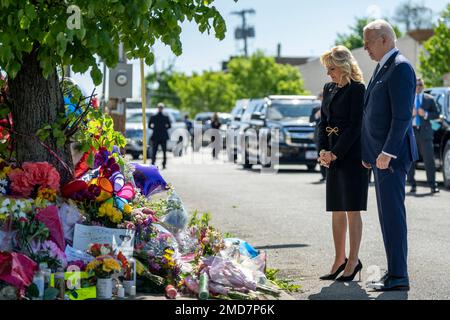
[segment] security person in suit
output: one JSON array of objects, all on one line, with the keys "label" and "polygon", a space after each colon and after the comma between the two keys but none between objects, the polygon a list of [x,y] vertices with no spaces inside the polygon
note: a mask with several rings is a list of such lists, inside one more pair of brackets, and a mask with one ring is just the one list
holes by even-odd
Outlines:
[{"label": "security person in suit", "polygon": [[416,87],[416,76],[412,65],[399,51],[396,47],[396,35],[391,25],[383,20],[375,20],[367,25],[364,29],[364,48],[368,53],[371,59],[378,62],[376,69],[368,85],[364,100],[364,112],[362,128],[362,157],[363,165],[367,168],[373,168],[379,218],[385,249],[387,261],[387,272],[378,283],[377,290],[385,291],[400,290],[409,290],[409,280],[407,262],[408,249],[405,198],[405,191],[406,177],[412,163],[418,159],[417,149],[411,121]]},{"label": "security person in suit", "polygon": [[167,141],[169,138],[168,129],[170,129],[171,125],[169,117],[163,114],[164,104],[160,102],[157,106],[158,110],[158,113],[150,118],[149,125],[148,127],[153,130],[150,140],[151,140],[152,150],[152,164],[154,165],[156,160],[156,156],[158,149],[159,145],[161,145],[163,153],[163,169],[165,169],[167,160],[166,156],[167,146]]},{"label": "security person in suit", "polygon": [[[436,174],[436,170],[434,158],[434,154],[433,139],[434,135],[430,121],[439,118],[439,112],[433,97],[429,94],[423,93],[424,87],[424,81],[420,78],[418,78],[416,84],[416,95],[413,110],[413,118],[412,123],[419,152],[423,159],[425,166],[427,177],[427,181],[432,194],[440,192],[437,187],[435,178]],[[416,193],[415,165],[413,164],[408,174],[408,182],[411,186],[411,193]]]}]

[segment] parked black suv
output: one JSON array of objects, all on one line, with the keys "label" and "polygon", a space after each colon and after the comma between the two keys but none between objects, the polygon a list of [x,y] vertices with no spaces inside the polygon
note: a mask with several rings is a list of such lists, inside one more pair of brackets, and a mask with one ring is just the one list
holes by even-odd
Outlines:
[{"label": "parked black suv", "polygon": [[436,120],[432,120],[432,127],[434,131],[434,145],[435,157],[437,168],[441,170],[443,174],[444,185],[446,188],[450,188],[450,87],[441,87],[439,88],[430,88],[424,91],[433,96],[440,113],[440,118]]},{"label": "parked black suv", "polygon": [[[240,150],[244,168],[248,168],[255,164],[261,164],[266,167],[271,167],[271,158],[276,157],[279,164],[303,164],[307,166],[310,171],[315,170],[317,163],[317,150],[314,141],[314,134],[315,124],[310,122],[310,116],[313,108],[320,105],[320,101],[314,96],[283,96],[271,96],[261,99],[251,99],[242,119],[244,123],[248,121],[247,125],[241,125],[241,127],[246,127],[243,133],[245,136],[245,150]],[[275,130],[279,132],[279,147],[278,154],[272,154],[271,148],[272,134]],[[260,138],[266,139],[267,136],[268,143],[261,144]],[[250,120],[246,119],[251,112]]]}]

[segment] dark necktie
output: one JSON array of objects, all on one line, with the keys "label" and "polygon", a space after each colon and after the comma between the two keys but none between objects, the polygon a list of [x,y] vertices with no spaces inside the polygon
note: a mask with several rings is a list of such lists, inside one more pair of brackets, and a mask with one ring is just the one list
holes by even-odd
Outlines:
[{"label": "dark necktie", "polygon": [[378,63],[376,67],[370,82],[372,83],[374,80],[380,68],[380,64]]}]

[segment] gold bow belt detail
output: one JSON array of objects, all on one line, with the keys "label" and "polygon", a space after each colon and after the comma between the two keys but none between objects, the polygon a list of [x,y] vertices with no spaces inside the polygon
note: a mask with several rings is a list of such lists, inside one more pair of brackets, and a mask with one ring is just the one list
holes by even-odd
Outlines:
[{"label": "gold bow belt detail", "polygon": [[337,127],[331,128],[333,127],[326,127],[326,131],[328,134],[328,136],[332,136],[330,135],[335,134],[337,136],[338,136],[339,130],[339,128]]}]

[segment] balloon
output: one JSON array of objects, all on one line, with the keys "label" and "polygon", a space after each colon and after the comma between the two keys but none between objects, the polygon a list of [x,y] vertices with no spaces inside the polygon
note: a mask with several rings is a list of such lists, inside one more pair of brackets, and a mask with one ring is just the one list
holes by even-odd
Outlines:
[{"label": "balloon", "polygon": [[131,200],[134,198],[135,194],[134,188],[132,184],[130,183],[128,183],[124,185],[123,188],[116,193],[117,196],[123,198],[127,200]]},{"label": "balloon", "polygon": [[74,180],[64,185],[61,189],[61,195],[65,198],[69,198],[74,194],[81,191],[86,190],[87,190],[88,186],[87,183],[81,180]]},{"label": "balloon", "polygon": [[107,178],[101,177],[100,178],[96,178],[92,179],[90,184],[94,184],[98,186],[101,190],[100,194],[96,199],[97,201],[102,202],[112,197],[113,195],[113,187],[111,183]]},{"label": "balloon", "polygon": [[131,163],[135,168],[133,175],[136,186],[141,189],[143,195],[147,196],[158,193],[164,191],[167,186],[167,184],[160,174],[156,166],[152,165],[142,165],[135,163]]},{"label": "balloon", "polygon": [[111,175],[110,180],[113,185],[114,192],[117,192],[122,189],[125,183],[125,179],[124,175],[120,172],[119,171],[114,173]]},{"label": "balloon", "polygon": [[115,206],[120,210],[123,212],[124,210],[124,206],[129,203],[128,202],[127,200],[120,197],[116,197],[118,196],[114,197]]}]

